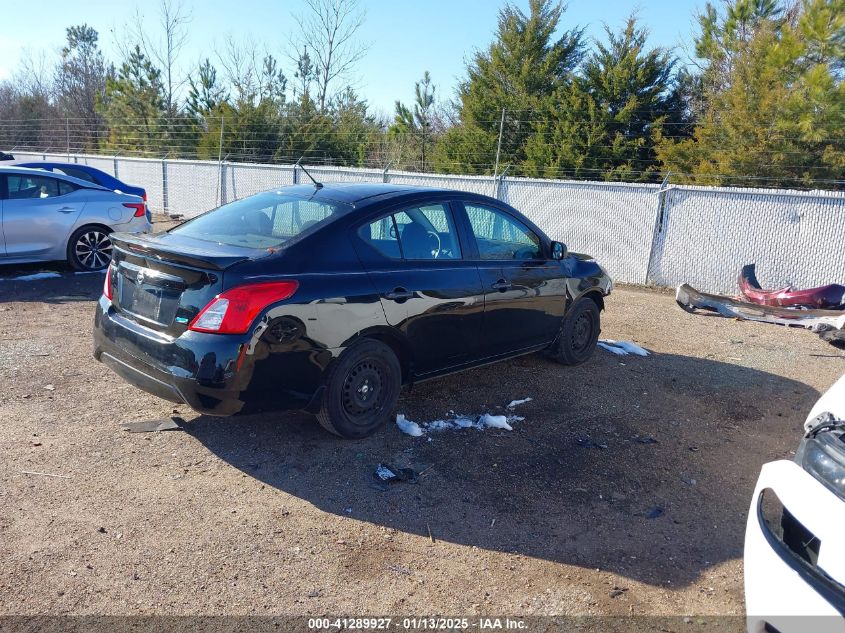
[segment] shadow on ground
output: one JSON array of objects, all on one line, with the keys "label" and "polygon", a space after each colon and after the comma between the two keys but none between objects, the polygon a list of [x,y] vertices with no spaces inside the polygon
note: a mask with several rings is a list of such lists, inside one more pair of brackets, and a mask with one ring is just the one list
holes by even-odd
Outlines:
[{"label": "shadow on ground", "polygon": [[[62,303],[72,301],[89,301],[98,298],[102,292],[104,272],[86,273],[78,273],[62,262],[44,262],[34,264],[0,265],[0,303],[13,302]],[[45,273],[61,276],[37,279],[26,279],[26,277]]]},{"label": "shadow on ground", "polygon": [[[674,355],[619,359],[598,351],[595,359],[578,368],[565,368],[534,355],[419,385],[404,394],[398,410],[417,422],[442,418],[449,409],[469,415],[496,410],[512,399],[530,396],[534,399],[516,411],[527,418],[512,431],[445,431],[417,439],[401,434],[393,424],[363,442],[343,441],[328,435],[307,415],[295,413],[223,419],[200,416],[185,429],[224,461],[266,484],[307,501],[323,511],[434,539],[614,572],[653,585],[673,586],[689,584],[709,567],[740,556],[747,507],[760,464],[783,455],[779,447],[797,442],[801,418],[819,394],[806,385],[758,370],[711,360]],[[374,486],[373,472],[379,461],[423,471],[418,484],[398,483],[383,491]]]}]

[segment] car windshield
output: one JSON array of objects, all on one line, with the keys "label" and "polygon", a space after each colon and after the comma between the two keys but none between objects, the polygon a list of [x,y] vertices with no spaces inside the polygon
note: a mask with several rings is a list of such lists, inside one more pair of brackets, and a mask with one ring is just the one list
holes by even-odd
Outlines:
[{"label": "car windshield", "polygon": [[172,229],[171,233],[222,244],[252,248],[277,248],[299,236],[308,230],[330,222],[332,217],[345,211],[345,205],[333,202],[310,200],[277,192],[267,192],[248,197],[219,207]]}]

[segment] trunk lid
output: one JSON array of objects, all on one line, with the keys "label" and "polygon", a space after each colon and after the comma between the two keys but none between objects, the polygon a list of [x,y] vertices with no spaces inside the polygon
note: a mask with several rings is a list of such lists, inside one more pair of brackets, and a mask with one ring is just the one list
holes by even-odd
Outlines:
[{"label": "trunk lid", "polygon": [[193,319],[214,297],[224,290],[223,279],[226,270],[239,263],[267,256],[267,251],[226,245],[165,233],[150,235],[113,233],[111,239],[114,248],[110,281],[112,293],[112,304],[118,313],[147,327],[174,337],[182,334]]}]

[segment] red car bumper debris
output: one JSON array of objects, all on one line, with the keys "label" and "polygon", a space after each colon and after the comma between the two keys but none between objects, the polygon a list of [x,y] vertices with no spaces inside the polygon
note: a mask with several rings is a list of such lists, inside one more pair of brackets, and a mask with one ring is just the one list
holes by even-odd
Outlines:
[{"label": "red car bumper debris", "polygon": [[742,268],[738,282],[741,294],[748,301],[761,305],[783,307],[802,307],[836,309],[845,309],[845,285],[831,284],[815,288],[794,290],[790,287],[774,290],[765,290],[761,288],[755,274],[755,264],[749,264]]}]

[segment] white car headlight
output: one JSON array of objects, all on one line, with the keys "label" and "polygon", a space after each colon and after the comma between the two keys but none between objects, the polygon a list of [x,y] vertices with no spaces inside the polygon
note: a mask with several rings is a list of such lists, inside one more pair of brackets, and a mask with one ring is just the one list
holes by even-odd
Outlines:
[{"label": "white car headlight", "polygon": [[845,438],[844,429],[835,427],[810,431],[800,445],[796,454],[795,461],[809,473],[841,498],[845,500]]}]

